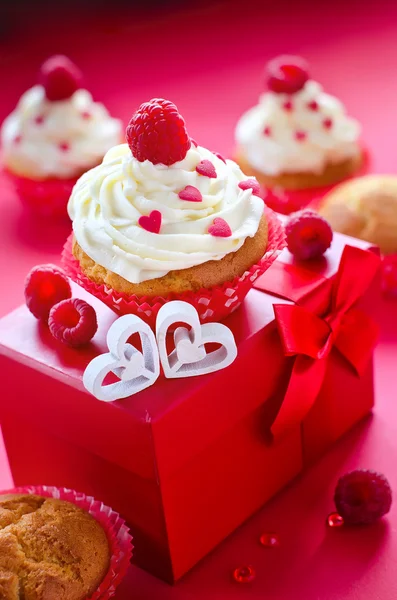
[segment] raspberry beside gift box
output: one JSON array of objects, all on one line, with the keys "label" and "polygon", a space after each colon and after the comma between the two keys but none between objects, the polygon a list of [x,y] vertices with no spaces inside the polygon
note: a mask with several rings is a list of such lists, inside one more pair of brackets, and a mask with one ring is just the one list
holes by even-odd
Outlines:
[{"label": "raspberry beside gift box", "polygon": [[[17,484],[23,484],[31,478],[77,489],[101,498],[126,518],[135,538],[136,560],[149,571],[169,581],[175,581],[303,469],[306,462],[315,458],[372,409],[373,401],[371,356],[360,376],[334,346],[327,356],[323,384],[303,424],[293,424],[274,444],[269,444],[268,432],[283,401],[295,359],[286,356],[275,324],[273,304],[290,306],[297,302],[313,316],[327,315],[341,257],[346,244],[354,245],[366,256],[370,248],[368,244],[337,235],[323,258],[308,264],[297,263],[286,249],[258,283],[265,288],[271,280],[274,290],[250,290],[243,305],[224,322],[234,335],[239,356],[225,369],[191,379],[158,378],[154,385],[133,396],[114,402],[100,402],[83,388],[83,372],[91,360],[107,351],[106,334],[117,316],[97,299],[73,284],[73,295],[91,303],[97,313],[98,330],[91,343],[77,351],[62,344],[23,307],[0,321],[0,365],[3,373],[4,393],[0,403],[1,419],[12,471]],[[356,306],[367,312],[375,311],[378,287],[376,277]],[[239,504],[229,500],[238,495]],[[22,451],[28,443],[29,453]]]}]

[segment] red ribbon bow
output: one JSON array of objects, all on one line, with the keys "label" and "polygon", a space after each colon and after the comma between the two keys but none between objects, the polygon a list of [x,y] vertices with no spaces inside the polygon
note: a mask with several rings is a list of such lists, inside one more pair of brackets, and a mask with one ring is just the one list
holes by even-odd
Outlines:
[{"label": "red ribbon bow", "polygon": [[302,422],[315,401],[320,390],[325,374],[328,356],[333,346],[346,358],[358,375],[362,374],[372,353],[378,334],[378,328],[370,317],[354,306],[368,288],[379,267],[380,259],[375,253],[362,250],[356,247],[346,246],[342,255],[338,272],[333,285],[330,312],[322,318],[297,305],[275,304],[274,311],[284,349],[285,355],[296,357],[288,386],[283,403],[272,427],[274,438],[280,437],[285,431]]}]

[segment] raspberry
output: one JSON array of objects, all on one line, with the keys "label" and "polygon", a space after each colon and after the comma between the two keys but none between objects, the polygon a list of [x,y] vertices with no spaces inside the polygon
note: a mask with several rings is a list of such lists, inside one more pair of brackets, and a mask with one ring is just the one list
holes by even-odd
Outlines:
[{"label": "raspberry", "polygon": [[78,347],[88,343],[93,337],[97,330],[97,320],[96,313],[93,307],[82,299],[66,299],[53,306],[50,312],[48,323],[51,334],[58,340],[72,347]]},{"label": "raspberry", "polygon": [[261,197],[260,196],[260,186],[258,182],[255,178],[247,178],[249,179],[239,182],[238,187],[244,191],[244,190],[251,189],[253,195]]},{"label": "raspberry", "polygon": [[310,210],[303,210],[292,214],[286,226],[286,235],[288,250],[297,258],[303,260],[320,257],[329,247],[333,238],[333,232],[328,222],[318,214]]},{"label": "raspberry", "polygon": [[383,474],[368,470],[355,470],[341,477],[338,482],[336,487],[334,499],[337,510],[347,524],[371,524],[389,512],[392,501],[392,492],[389,483]]},{"label": "raspberry", "polygon": [[267,64],[266,71],[266,78],[268,89],[277,94],[283,93],[288,94],[293,94],[301,90],[309,78],[307,63],[302,58],[295,56],[281,56],[272,60]]},{"label": "raspberry", "polygon": [[71,297],[72,293],[68,278],[60,269],[53,265],[48,264],[34,267],[27,276],[25,283],[25,301],[28,308],[33,315],[38,319],[47,320],[51,308],[60,301]]},{"label": "raspberry", "polygon": [[148,160],[154,164],[163,164],[169,166],[184,159],[191,145],[191,140],[187,132],[184,120],[173,102],[156,98],[140,106],[129,122],[126,132],[127,141],[133,155],[139,162]]},{"label": "raspberry", "polygon": [[72,61],[65,56],[60,55],[56,55],[44,62],[40,70],[39,81],[44,87],[47,99],[51,101],[58,101],[70,98],[81,86],[82,80],[82,73]]}]

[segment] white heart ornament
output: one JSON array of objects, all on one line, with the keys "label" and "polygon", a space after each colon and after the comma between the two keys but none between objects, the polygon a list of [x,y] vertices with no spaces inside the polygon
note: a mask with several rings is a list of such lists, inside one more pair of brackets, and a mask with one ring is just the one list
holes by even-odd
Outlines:
[{"label": "white heart ornament", "polygon": [[[89,363],[83,375],[83,382],[86,389],[94,395],[97,399],[108,402],[127,397],[145,389],[154,383],[159,376],[160,369],[159,362],[159,356],[155,337],[150,327],[139,318],[133,315],[125,315],[116,320],[109,329],[107,336],[107,343],[109,352],[98,356]],[[135,333],[139,334],[142,347],[142,353],[126,341]],[[104,386],[104,380],[109,373],[113,373],[121,380]]]},{"label": "white heart ornament", "polygon": [[[207,323],[201,326],[197,311],[191,304],[181,301],[173,301],[162,306],[157,315],[156,328],[156,335],[160,360],[162,365],[165,377],[170,378],[177,378],[201,375],[214,372],[229,366],[235,359],[237,355],[237,349],[233,334],[229,328],[219,323]],[[185,327],[177,327],[174,333],[175,349],[168,355],[166,344],[167,334],[171,326],[177,323],[184,323],[189,326],[190,330]],[[207,352],[205,345],[210,343],[221,344],[215,351]]]}]

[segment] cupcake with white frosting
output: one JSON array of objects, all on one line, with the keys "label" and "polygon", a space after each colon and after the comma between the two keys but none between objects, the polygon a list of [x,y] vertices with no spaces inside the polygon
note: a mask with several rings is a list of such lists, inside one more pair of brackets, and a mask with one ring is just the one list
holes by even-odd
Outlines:
[{"label": "cupcake with white frosting", "polygon": [[[173,103],[160,99],[155,99],[142,105],[132,118],[127,129],[127,143],[115,147],[106,154],[101,165],[85,173],[75,186],[68,205],[69,215],[73,222],[73,242],[74,278],[95,293],[99,289],[102,298],[121,312],[134,312],[137,303],[130,304],[131,299],[143,298],[151,304],[186,295],[198,301],[204,290],[221,290],[223,296],[228,283],[229,291],[225,301],[235,294],[236,282],[249,273],[250,278],[245,294],[264,267],[262,260],[268,251],[269,228],[257,181],[246,176],[236,163],[195,144],[188,135],[184,121]],[[210,293],[204,293],[207,300],[201,303],[201,313],[208,311]],[[226,313],[237,305],[237,297],[228,304]],[[124,302],[123,310],[118,299]],[[256,273],[250,272],[257,265]]]},{"label": "cupcake with white frosting", "polygon": [[361,128],[358,122],[347,115],[343,104],[336,98],[324,92],[320,84],[310,79],[306,63],[300,57],[282,56],[268,62],[266,73],[268,90],[260,97],[259,104],[246,112],[240,119],[236,128],[237,159],[243,169],[256,177],[266,188],[278,186],[288,190],[299,190],[331,185],[358,172],[363,162],[363,153],[360,141]]},{"label": "cupcake with white frosting", "polygon": [[33,209],[41,214],[66,214],[66,204],[75,182],[85,171],[99,164],[107,151],[121,140],[121,121],[110,116],[103,104],[94,101],[90,93],[81,87],[82,77],[77,67],[68,59],[62,56],[54,56],[46,61],[41,67],[39,83],[24,93],[15,109],[5,120],[1,129],[2,158],[5,169],[12,177],[20,194],[30,205]]}]

